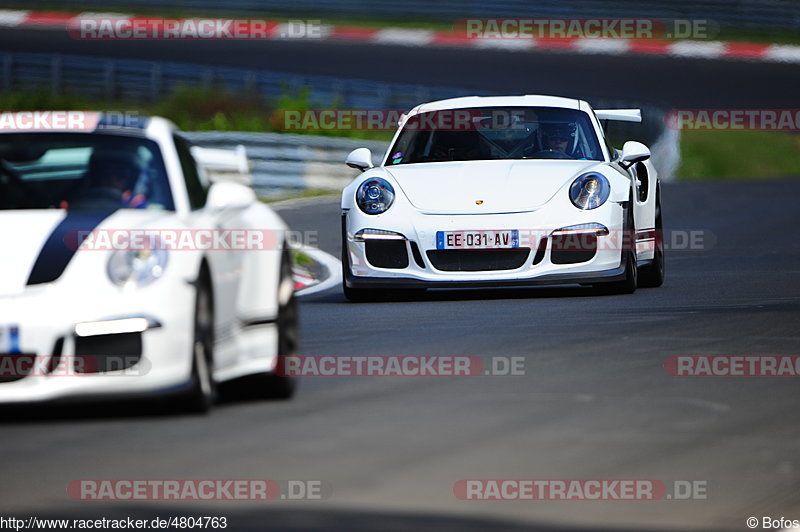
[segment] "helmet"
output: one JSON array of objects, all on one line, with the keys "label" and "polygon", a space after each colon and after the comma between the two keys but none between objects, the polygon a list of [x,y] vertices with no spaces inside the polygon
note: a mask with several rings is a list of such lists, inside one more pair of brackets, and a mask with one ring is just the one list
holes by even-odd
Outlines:
[{"label": "helmet", "polygon": [[131,189],[135,184],[143,168],[143,161],[135,152],[124,150],[106,149],[98,146],[89,159],[87,173],[92,187],[103,186],[111,179],[122,180],[125,184],[124,189]]},{"label": "helmet", "polygon": [[542,125],[542,133],[546,140],[558,140],[567,141],[571,140],[574,135],[575,130],[575,126],[573,123],[563,122],[558,122],[556,123],[546,123]]}]

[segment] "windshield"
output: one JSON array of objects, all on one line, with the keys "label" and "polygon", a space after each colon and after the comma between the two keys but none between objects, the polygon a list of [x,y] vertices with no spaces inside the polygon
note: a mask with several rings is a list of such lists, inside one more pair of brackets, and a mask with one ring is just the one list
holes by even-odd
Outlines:
[{"label": "windshield", "polygon": [[104,212],[125,208],[175,210],[160,150],[154,141],[141,138],[104,134],[66,133],[51,134],[37,133],[0,135],[0,210],[61,208],[73,211]]},{"label": "windshield", "polygon": [[464,109],[432,111],[415,115],[408,119],[390,152],[386,166],[427,162],[509,159],[548,159],[603,160],[603,153],[587,113],[571,109],[547,107],[482,107]]}]

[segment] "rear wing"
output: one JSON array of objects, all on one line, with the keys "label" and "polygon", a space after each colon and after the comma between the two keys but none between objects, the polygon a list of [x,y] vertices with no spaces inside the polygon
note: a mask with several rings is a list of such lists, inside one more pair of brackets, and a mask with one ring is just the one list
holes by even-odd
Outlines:
[{"label": "rear wing", "polygon": [[201,170],[206,174],[212,183],[221,181],[236,182],[250,186],[252,182],[251,165],[244,146],[239,144],[235,149],[228,149],[206,148],[195,146],[190,147],[192,154]]},{"label": "rear wing", "polygon": [[632,122],[642,122],[641,109],[621,109],[609,110],[605,110],[595,110],[595,114],[599,120],[610,120]]}]

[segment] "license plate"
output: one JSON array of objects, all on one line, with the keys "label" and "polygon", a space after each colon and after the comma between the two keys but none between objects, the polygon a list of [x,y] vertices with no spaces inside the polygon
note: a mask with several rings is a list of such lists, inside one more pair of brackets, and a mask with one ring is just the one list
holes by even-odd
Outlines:
[{"label": "license plate", "polygon": [[519,230],[477,230],[475,231],[437,231],[437,249],[484,249],[515,248],[519,247]]}]

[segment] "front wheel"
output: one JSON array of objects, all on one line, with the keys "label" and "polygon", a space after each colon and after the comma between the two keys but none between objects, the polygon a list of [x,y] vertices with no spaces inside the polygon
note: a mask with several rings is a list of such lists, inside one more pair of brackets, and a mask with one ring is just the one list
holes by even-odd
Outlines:
[{"label": "front wheel", "polygon": [[206,413],[216,401],[217,393],[217,387],[213,375],[213,302],[208,272],[204,268],[198,277],[195,301],[194,324],[194,333],[192,345],[192,367],[189,390],[184,399],[185,409],[190,412],[201,413]]},{"label": "front wheel", "polygon": [[382,295],[374,290],[353,288],[349,287],[343,281],[343,292],[346,299],[352,302],[363,302],[376,301],[382,299]]},{"label": "front wheel", "polygon": [[[293,265],[291,250],[284,248],[281,257],[279,279],[277,290],[278,308],[276,323],[278,336],[277,351],[278,361],[276,367],[282,367],[284,358],[296,355],[299,335],[298,303],[294,292]],[[274,373],[260,373],[248,377],[238,385],[238,393],[247,398],[288,399],[292,397],[296,388],[296,382],[295,378]]]},{"label": "front wheel", "polygon": [[[298,304],[294,289],[293,264],[291,252],[288,248],[284,248],[281,259],[281,270],[278,295],[279,303],[277,322],[278,328],[278,354],[279,360],[296,355],[299,341],[299,319]],[[272,374],[266,376],[266,396],[271,398],[286,399],[293,397],[296,387],[296,380],[291,377]]]},{"label": "front wheel", "polygon": [[636,264],[636,259],[635,252],[631,251],[623,251],[623,259],[625,262],[625,278],[622,280],[608,283],[598,284],[598,288],[605,294],[631,294],[636,290],[638,283],[638,270]]},{"label": "front wheel", "polygon": [[606,283],[599,283],[595,286],[603,293],[608,294],[630,294],[634,292],[638,285],[638,271],[636,253],[636,232],[633,214],[632,205],[627,208],[626,220],[624,227],[623,243],[621,253],[621,261],[625,266],[625,276],[623,280]]}]

